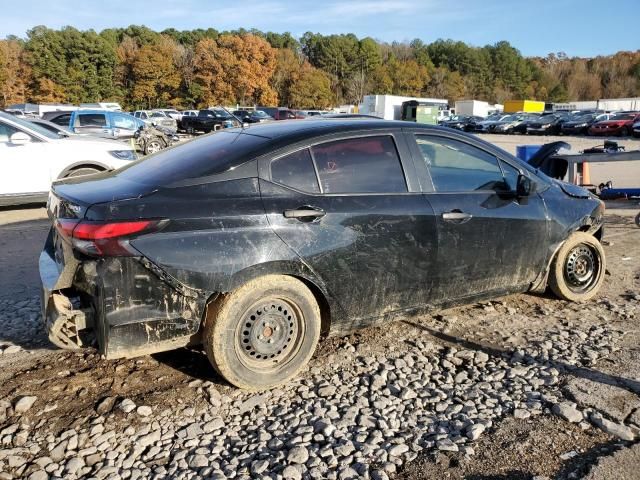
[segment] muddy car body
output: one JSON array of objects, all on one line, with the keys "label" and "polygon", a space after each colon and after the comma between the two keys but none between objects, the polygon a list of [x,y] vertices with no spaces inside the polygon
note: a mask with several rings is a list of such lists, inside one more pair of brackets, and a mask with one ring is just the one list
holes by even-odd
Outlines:
[{"label": "muddy car body", "polygon": [[[321,334],[342,334],[412,311],[430,310],[512,292],[544,289],[548,280],[555,292],[572,300],[592,297],[603,279],[604,260],[598,241],[602,232],[603,204],[583,189],[554,181],[498,148],[475,137],[449,129],[402,122],[321,119],[302,122],[276,122],[220,131],[155,155],[126,168],[86,180],[63,181],[54,185],[47,208],[54,224],[40,258],[44,314],[50,339],[60,347],[75,348],[88,344],[94,334],[99,352],[109,358],[145,354],[202,342],[213,365],[230,383],[247,388],[268,387],[291,378],[308,361]],[[561,273],[566,260],[558,254],[573,247],[570,273]],[[582,253],[575,251],[576,235],[584,247]]]}]

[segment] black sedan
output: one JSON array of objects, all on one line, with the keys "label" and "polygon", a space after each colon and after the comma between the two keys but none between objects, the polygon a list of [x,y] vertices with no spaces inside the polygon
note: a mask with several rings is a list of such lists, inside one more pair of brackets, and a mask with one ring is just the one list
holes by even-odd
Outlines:
[{"label": "black sedan", "polygon": [[562,125],[561,130],[563,134],[571,135],[580,134],[588,134],[588,131],[591,126],[600,121],[608,120],[611,116],[610,114],[602,113],[591,113],[583,115],[565,121]]},{"label": "black sedan", "polygon": [[484,117],[474,116],[467,116],[459,115],[461,116],[456,116],[446,121],[441,122],[440,125],[446,127],[467,132],[475,131],[477,123],[484,121]]},{"label": "black sedan", "polygon": [[267,114],[263,111],[259,110],[254,110],[250,111],[246,110],[233,110],[233,115],[245,123],[262,123],[275,120],[275,119]]},{"label": "black sedan", "polygon": [[528,121],[526,125],[526,134],[549,135],[558,135],[561,131],[562,126],[565,121],[565,116],[552,114],[543,116],[537,119]]},{"label": "black sedan", "polygon": [[410,311],[440,308],[514,292],[551,290],[562,299],[585,302],[597,293],[604,279],[605,259],[601,245],[603,204],[583,189],[553,180],[502,150],[471,135],[444,128],[395,121],[322,119],[261,124],[216,132],[136,162],[120,170],[55,183],[49,198],[47,209],[53,225],[40,258],[44,318],[50,341],[66,349],[95,344],[106,359],[146,354],[201,343],[214,367],[231,384],[244,388],[265,388],[287,381],[307,364],[323,334],[343,334]]}]

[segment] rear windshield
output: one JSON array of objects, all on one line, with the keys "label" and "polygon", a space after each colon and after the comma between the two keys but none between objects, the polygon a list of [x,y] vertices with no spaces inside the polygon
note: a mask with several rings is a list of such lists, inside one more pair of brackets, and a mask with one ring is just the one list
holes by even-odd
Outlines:
[{"label": "rear windshield", "polygon": [[183,180],[203,177],[223,172],[253,158],[260,147],[266,145],[269,139],[236,131],[223,130],[188,142],[136,161],[118,171],[116,176],[135,182],[150,185],[166,185]]}]

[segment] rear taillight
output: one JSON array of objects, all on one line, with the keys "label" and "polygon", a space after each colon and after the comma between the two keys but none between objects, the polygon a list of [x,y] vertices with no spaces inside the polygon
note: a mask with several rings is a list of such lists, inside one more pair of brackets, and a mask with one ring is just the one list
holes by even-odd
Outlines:
[{"label": "rear taillight", "polygon": [[115,222],[94,222],[65,219],[58,219],[55,224],[59,233],[70,240],[75,249],[88,255],[97,256],[133,256],[139,254],[129,245],[130,237],[158,229],[165,222],[158,220],[146,220]]}]

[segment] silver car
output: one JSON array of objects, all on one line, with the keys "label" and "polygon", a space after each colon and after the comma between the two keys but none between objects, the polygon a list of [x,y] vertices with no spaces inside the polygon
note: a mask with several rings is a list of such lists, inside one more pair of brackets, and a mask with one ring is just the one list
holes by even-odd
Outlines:
[{"label": "silver car", "polygon": [[148,125],[155,126],[167,133],[174,134],[177,132],[178,126],[177,121],[160,110],[138,110],[133,113],[134,117],[140,119]]}]

